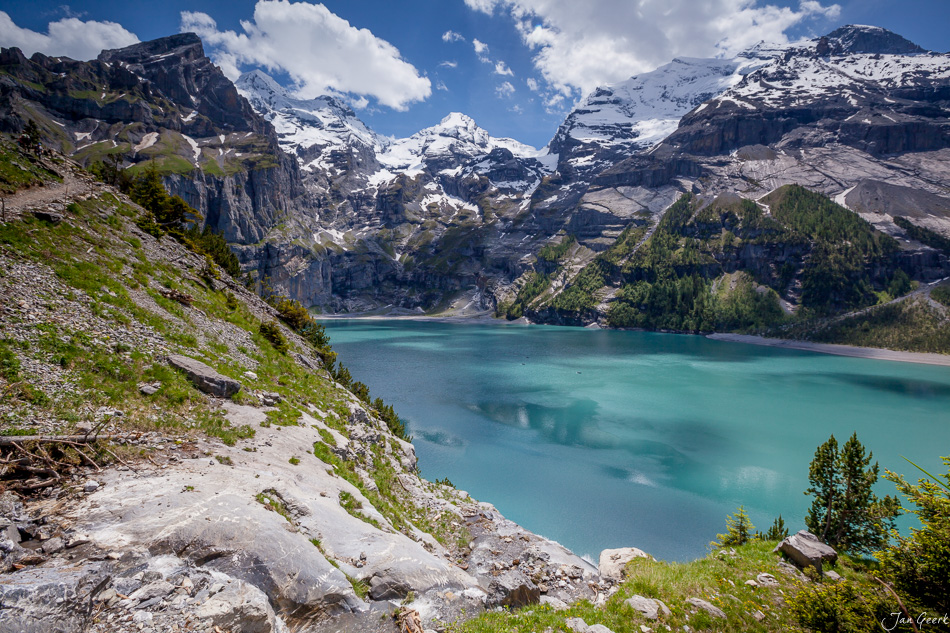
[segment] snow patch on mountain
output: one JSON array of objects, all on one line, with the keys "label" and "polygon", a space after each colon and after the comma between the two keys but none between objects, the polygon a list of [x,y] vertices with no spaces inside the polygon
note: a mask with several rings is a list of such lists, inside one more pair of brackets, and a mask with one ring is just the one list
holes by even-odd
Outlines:
[{"label": "snow patch on mountain", "polygon": [[470,117],[462,113],[452,112],[437,125],[424,129],[407,138],[392,140],[390,144],[378,157],[379,162],[390,169],[405,172],[419,172],[428,162],[447,159],[462,162],[483,156],[498,148],[508,149],[517,158],[534,158],[540,153],[538,149],[509,138],[496,138],[491,136]]},{"label": "snow patch on mountain", "polygon": [[768,59],[752,54],[731,59],[679,58],[653,71],[635,76],[620,83],[599,87],[584,99],[566,119],[552,145],[567,138],[583,144],[595,144],[631,150],[648,148],[668,136],[686,113],[738,83],[749,72],[768,63]]},{"label": "snow patch on mountain", "polygon": [[297,99],[264,72],[256,70],[242,75],[235,84],[238,90],[250,103],[252,107],[274,126],[278,134],[281,147],[286,151],[300,156],[306,150],[319,147],[322,151],[303,165],[307,169],[326,169],[330,165],[329,154],[335,150],[348,150],[354,147],[369,148],[379,153],[389,142],[374,132],[357,117],[353,110],[331,96],[323,96],[308,100]]}]

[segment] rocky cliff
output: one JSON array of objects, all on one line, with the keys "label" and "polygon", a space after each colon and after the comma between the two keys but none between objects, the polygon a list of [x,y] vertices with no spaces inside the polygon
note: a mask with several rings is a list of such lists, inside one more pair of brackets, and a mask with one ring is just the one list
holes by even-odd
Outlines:
[{"label": "rocky cliff", "polygon": [[0,128],[18,132],[30,118],[40,126],[47,143],[85,164],[113,160],[133,173],[150,166],[157,167],[171,190],[201,212],[207,224],[233,242],[245,244],[259,242],[284,215],[300,211],[306,198],[296,161],[281,152],[273,127],[257,115],[235,87],[205,55],[198,36],[185,33],[102,53],[97,60],[82,62],[37,54],[28,60],[16,49],[4,49],[0,56]]}]

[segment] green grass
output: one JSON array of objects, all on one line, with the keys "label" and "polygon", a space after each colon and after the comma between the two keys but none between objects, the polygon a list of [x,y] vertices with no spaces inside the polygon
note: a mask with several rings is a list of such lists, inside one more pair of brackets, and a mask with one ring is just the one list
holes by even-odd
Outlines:
[{"label": "green grass", "polygon": [[[463,623],[450,623],[447,630],[456,633],[509,633],[533,631],[567,631],[565,620],[579,616],[589,625],[603,624],[616,633],[640,633],[643,625],[660,632],[667,629],[682,631],[685,625],[694,631],[742,631],[772,633],[804,630],[789,602],[805,585],[778,570],[776,555],[771,552],[776,542],[753,541],[736,549],[737,555],[713,553],[703,558],[685,563],[670,563],[636,559],[626,567],[627,578],[602,609],[584,600],[563,611],[555,611],[548,606],[533,605],[514,612],[492,612]],[[854,588],[867,597],[879,595],[872,577],[873,570],[866,563],[843,556],[836,570],[845,578],[841,586]],[[662,600],[670,609],[671,615],[650,621],[623,602],[634,595]],[[727,617],[723,619],[715,618],[689,604],[687,600],[694,597],[706,600],[724,611]],[[780,584],[776,587],[754,587],[744,584],[761,573],[772,574]],[[869,618],[857,628],[840,630],[872,632],[878,624]],[[816,611],[828,606],[813,600],[810,604]],[[809,582],[809,586],[832,586],[831,580],[818,585]],[[753,614],[757,611],[766,616],[759,622]]]},{"label": "green grass", "polygon": [[267,508],[277,513],[290,523],[294,525],[294,521],[286,507],[279,499],[273,490],[265,490],[265,491],[256,495],[256,500]]},{"label": "green grass", "polygon": [[8,194],[13,193],[20,189],[52,180],[59,182],[61,178],[41,165],[35,156],[22,152],[13,142],[2,140],[0,144],[0,193]]}]

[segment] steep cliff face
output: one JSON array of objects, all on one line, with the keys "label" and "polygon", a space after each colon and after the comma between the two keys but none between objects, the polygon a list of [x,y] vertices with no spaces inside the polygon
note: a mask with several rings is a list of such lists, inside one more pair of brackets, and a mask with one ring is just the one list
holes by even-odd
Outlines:
[{"label": "steep cliff face", "polygon": [[[869,283],[880,292],[897,269],[922,282],[938,279],[950,273],[945,254],[914,240],[893,218],[906,216],[919,226],[950,234],[945,182],[950,173],[950,148],[947,89],[950,78],[950,56],[928,52],[881,28],[850,26],[805,45],[771,49],[761,47],[742,56],[742,66],[719,61],[720,78],[702,74],[698,83],[720,87],[693,102],[666,137],[641,149],[623,135],[622,125],[580,126],[585,117],[620,120],[619,112],[636,112],[636,98],[619,99],[620,87],[599,88],[565,123],[552,145],[562,152],[558,176],[570,186],[531,210],[560,209],[563,237],[552,240],[552,245],[571,240],[576,246],[562,254],[555,267],[541,256],[513,285],[497,287],[497,295],[508,315],[555,323],[661,323],[632,311],[612,322],[608,316],[615,306],[649,306],[650,301],[623,289],[636,281],[637,251],[652,252],[652,231],[661,226],[667,210],[649,206],[660,199],[668,206],[684,192],[701,196],[701,209],[722,198],[756,200],[769,216],[769,205],[763,197],[784,185],[800,184],[824,194],[857,213],[878,230],[899,240],[900,249],[877,263],[865,262]],[[695,261],[681,261],[674,277],[686,271],[712,282],[709,300],[724,287],[735,287],[734,274],[747,273],[763,288],[772,288],[785,311],[796,311],[802,304],[801,288],[813,247],[802,247],[787,230],[772,238],[736,233],[736,227],[718,224],[712,234],[673,232],[687,250],[698,247]],[[674,63],[652,75],[632,79],[621,87],[655,85],[653,91],[672,95],[680,84]],[[617,229],[635,230],[636,218],[652,226],[638,243],[630,244]],[[585,172],[574,165],[603,159],[605,166]],[[618,138],[630,148],[626,153],[612,154]],[[566,137],[591,136],[589,147]],[[675,250],[663,256],[677,258],[682,254]],[[671,93],[663,91],[664,82],[672,84]],[[831,309],[845,309],[843,299]]]},{"label": "steep cliff face", "polygon": [[[304,303],[332,311],[358,311],[387,306],[409,309],[430,309],[460,293],[470,298],[480,292],[478,279],[502,273],[496,266],[508,266],[507,258],[517,259],[529,252],[515,244],[501,262],[480,258],[489,240],[526,208],[527,199],[553,164],[534,149],[512,140],[495,138],[462,113],[451,113],[438,124],[401,140],[377,136],[350,109],[332,97],[298,100],[264,74],[257,71],[242,76],[236,85],[263,117],[275,125],[282,149],[297,158],[311,205],[309,212],[288,217],[266,237],[267,249],[241,248],[242,259],[273,287],[290,293]],[[491,306],[475,301],[479,310]]]},{"label": "steep cliff face", "polygon": [[229,241],[245,244],[259,242],[283,215],[299,211],[305,198],[297,162],[282,153],[272,126],[258,115],[219,69],[205,56],[200,38],[187,32],[121,49],[104,51],[97,60],[85,62],[34,55],[29,61],[16,49],[4,49],[0,56],[0,126],[8,130],[20,130],[28,118],[39,123],[47,143],[87,165],[112,158],[133,172],[154,164],[170,189],[200,211],[210,226],[223,233]]}]

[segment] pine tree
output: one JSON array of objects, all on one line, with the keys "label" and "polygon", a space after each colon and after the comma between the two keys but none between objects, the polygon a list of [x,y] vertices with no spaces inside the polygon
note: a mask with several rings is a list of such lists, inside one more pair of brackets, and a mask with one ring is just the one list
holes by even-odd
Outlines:
[{"label": "pine tree", "polygon": [[714,547],[741,546],[749,541],[754,527],[745,511],[743,506],[740,506],[734,515],[727,517],[727,534],[717,534],[717,540],[709,544]]},{"label": "pine tree", "polygon": [[855,432],[839,452],[837,442],[833,435],[817,449],[809,470],[809,487],[804,493],[815,497],[805,520],[807,528],[820,539],[833,547],[854,553],[868,553],[884,545],[900,509],[898,499],[888,496],[880,500],[873,492],[873,486],[878,479],[879,464],[870,465],[873,453],[866,453]]},{"label": "pine tree", "polygon": [[780,514],[773,522],[772,526],[764,533],[756,533],[756,538],[767,541],[779,541],[789,536],[789,532],[784,522],[783,518]]}]

